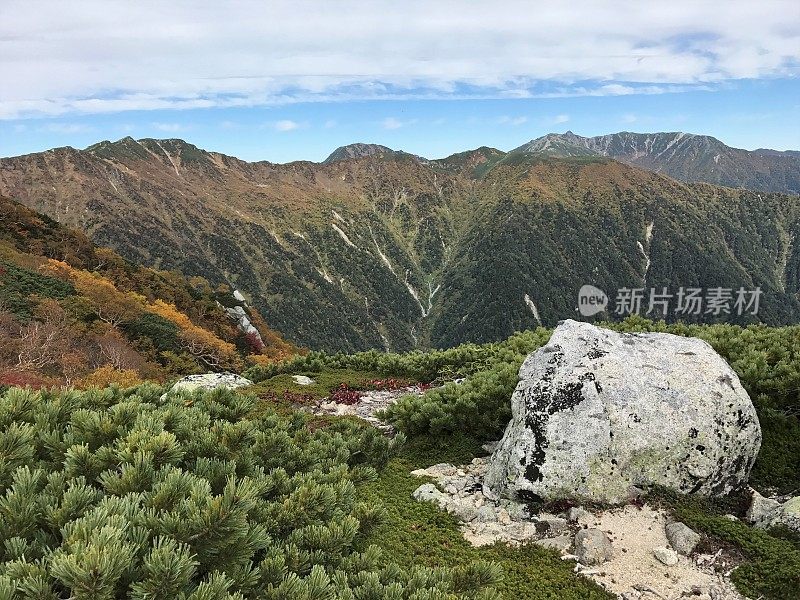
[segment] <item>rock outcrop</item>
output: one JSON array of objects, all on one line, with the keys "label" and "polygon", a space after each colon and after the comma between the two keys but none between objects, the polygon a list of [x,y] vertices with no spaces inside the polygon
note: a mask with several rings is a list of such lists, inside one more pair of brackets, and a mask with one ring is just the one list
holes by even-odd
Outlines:
[{"label": "rock outcrop", "polygon": [[198,389],[209,390],[220,388],[234,389],[251,385],[254,383],[250,380],[231,373],[204,373],[206,374],[190,375],[179,380],[161,397],[163,398],[169,394],[184,391],[190,392]]},{"label": "rock outcrop", "polygon": [[688,494],[722,495],[745,485],[761,444],[761,432],[753,404],[734,371],[704,340],[659,333],[621,333],[570,320],[561,322],[547,345],[528,356],[520,370],[520,381],[511,399],[513,417],[492,457],[484,482],[492,492],[517,501],[557,500],[567,498],[614,504],[623,502],[644,487],[656,484]]}]

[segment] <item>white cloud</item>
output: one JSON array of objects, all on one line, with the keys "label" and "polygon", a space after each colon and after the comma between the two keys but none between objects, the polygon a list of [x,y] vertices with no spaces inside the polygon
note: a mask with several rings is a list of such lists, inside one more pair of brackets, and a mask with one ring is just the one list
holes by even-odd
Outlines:
[{"label": "white cloud", "polygon": [[284,132],[291,131],[296,129],[300,126],[297,122],[290,120],[280,120],[274,123],[274,128],[278,131]]},{"label": "white cloud", "polygon": [[546,120],[548,124],[553,125],[562,124],[568,122],[570,119],[569,115],[565,114],[558,114],[553,117]]},{"label": "white cloud", "polygon": [[519,126],[525,124],[528,120],[528,118],[524,116],[513,117],[505,115],[498,118],[496,121],[497,124],[504,125]]},{"label": "white cloud", "polygon": [[330,119],[332,120],[327,120],[324,124],[324,129],[329,129],[337,127],[338,125],[337,121]]},{"label": "white cloud", "polygon": [[631,113],[627,113],[623,115],[622,116],[620,120],[624,123],[634,123],[638,121],[638,116],[635,114]]},{"label": "white cloud", "polygon": [[403,121],[394,117],[388,117],[381,121],[381,125],[384,129],[391,130],[399,129],[403,127],[417,123],[417,119],[411,119]]},{"label": "white cloud", "polygon": [[38,131],[43,132],[61,134],[71,134],[90,132],[92,129],[86,125],[75,123],[66,123],[56,122],[54,123],[49,123],[38,127]]},{"label": "white cloud", "polygon": [[96,0],[68,3],[57,0],[4,0],[0,6],[0,80],[14,84],[0,87],[0,118],[142,110],[277,105],[297,102],[363,99],[470,98],[523,98],[670,93],[744,78],[797,77],[800,63],[800,15],[795,0],[729,0],[721,10],[719,3],[691,0],[674,0],[668,3],[595,0],[540,4],[534,12],[525,0],[465,4],[458,0],[396,2],[347,0],[334,3],[310,0],[240,0],[233,11],[227,4],[191,1],[118,3]]},{"label": "white cloud", "polygon": [[180,123],[173,123],[155,122],[151,124],[153,128],[163,132],[174,133],[184,131],[188,129],[188,127]]}]

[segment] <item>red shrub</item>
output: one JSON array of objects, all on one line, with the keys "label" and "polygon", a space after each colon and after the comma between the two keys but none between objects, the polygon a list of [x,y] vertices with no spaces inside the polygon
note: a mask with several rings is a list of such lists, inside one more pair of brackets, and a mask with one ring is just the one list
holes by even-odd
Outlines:
[{"label": "red shrub", "polygon": [[356,404],[362,396],[361,392],[352,389],[343,382],[335,391],[331,393],[329,400],[336,403],[349,405]]}]

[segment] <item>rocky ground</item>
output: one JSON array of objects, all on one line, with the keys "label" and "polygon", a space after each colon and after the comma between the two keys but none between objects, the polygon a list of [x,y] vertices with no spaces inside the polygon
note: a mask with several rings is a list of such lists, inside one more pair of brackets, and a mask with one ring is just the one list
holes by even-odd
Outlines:
[{"label": "rocky ground", "polygon": [[408,395],[423,395],[424,389],[420,386],[410,386],[394,390],[378,391],[368,391],[360,392],[360,396],[356,402],[351,404],[345,403],[338,403],[329,399],[324,399],[312,408],[315,414],[326,415],[352,415],[357,416],[389,434],[393,433],[392,426],[378,419],[376,415],[397,401],[400,397]]},{"label": "rocky ground", "polygon": [[413,493],[416,500],[432,502],[460,519],[465,539],[477,546],[491,544],[500,541],[514,544],[533,543],[553,549],[561,554],[562,559],[575,561],[575,571],[594,580],[621,599],[635,600],[695,598],[699,600],[743,600],[728,579],[731,566],[721,554],[709,555],[694,552],[700,536],[682,524],[672,523],[665,512],[649,506],[629,506],[594,512],[576,506],[560,514],[531,513],[528,505],[496,497],[482,484],[489,458],[475,458],[470,465],[457,466],[442,464],[415,471],[413,475],[432,478],[436,483],[424,483]]}]

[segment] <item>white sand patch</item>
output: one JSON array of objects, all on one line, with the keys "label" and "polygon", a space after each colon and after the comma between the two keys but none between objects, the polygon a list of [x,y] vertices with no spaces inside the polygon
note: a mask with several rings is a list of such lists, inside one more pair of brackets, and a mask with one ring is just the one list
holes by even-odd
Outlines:
[{"label": "white sand patch", "polygon": [[375,246],[378,253],[382,261],[389,269],[393,274],[395,273],[394,269],[390,262],[388,258],[383,252],[378,244],[373,232],[370,226],[369,230]]},{"label": "white sand patch", "polygon": [[428,300],[428,307],[427,312],[429,315],[432,310],[433,302],[434,297],[441,287],[441,284],[434,286],[432,281],[429,281],[428,284],[429,291]]},{"label": "white sand patch", "polygon": [[692,588],[710,589],[716,588],[723,594],[718,598],[726,600],[741,600],[745,597],[738,594],[731,583],[716,573],[712,568],[700,566],[690,557],[679,555],[678,562],[675,566],[667,566],[654,557],[653,550],[659,547],[670,547],[665,532],[667,517],[665,513],[647,506],[640,509],[634,506],[605,511],[596,517],[595,523],[591,525],[607,533],[611,539],[614,547],[614,556],[611,560],[589,570],[578,569],[610,591],[619,595],[639,591],[643,600],[666,598],[692,597]]}]

